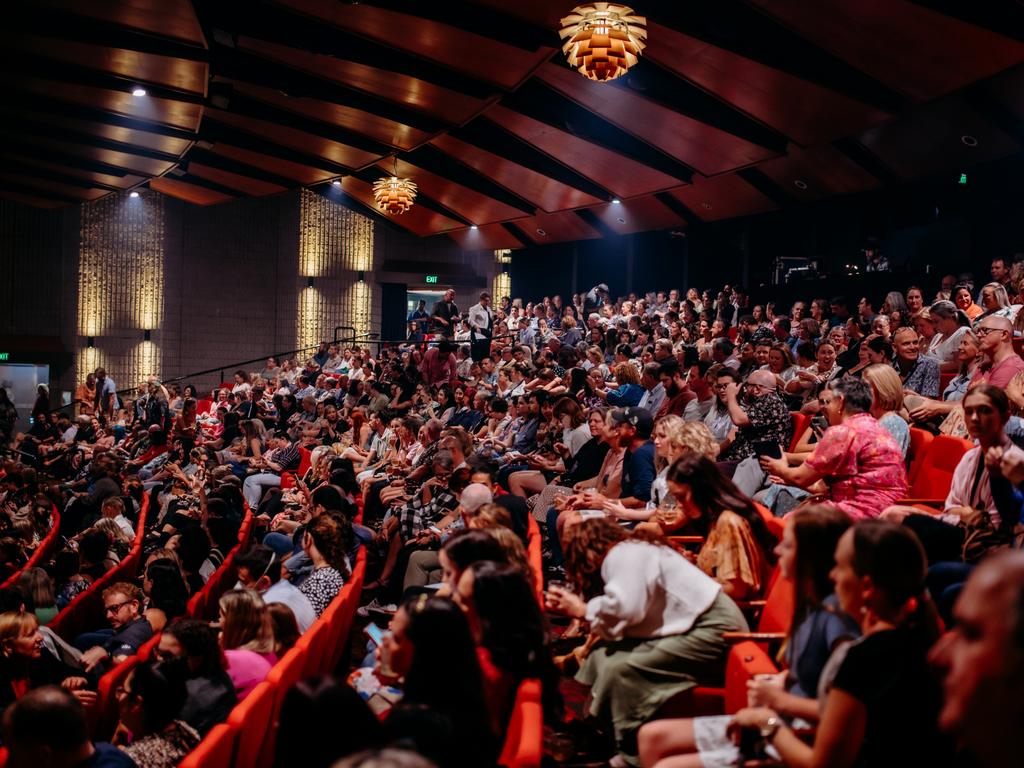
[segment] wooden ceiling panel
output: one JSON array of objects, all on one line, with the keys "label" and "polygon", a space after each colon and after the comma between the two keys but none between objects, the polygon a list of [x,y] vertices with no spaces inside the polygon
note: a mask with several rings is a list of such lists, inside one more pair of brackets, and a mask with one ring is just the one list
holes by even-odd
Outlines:
[{"label": "wooden ceiling panel", "polygon": [[51,125],[84,134],[88,134],[114,142],[176,155],[180,155],[187,150],[192,143],[186,139],[162,135],[115,125],[22,109],[12,105],[0,105],[0,113],[13,115],[18,119]]},{"label": "wooden ceiling panel", "polygon": [[49,162],[25,155],[15,153],[3,152],[0,156],[17,163],[22,163],[38,167],[44,170],[62,174],[84,180],[117,187],[121,189],[127,189],[144,182],[146,177],[128,174],[119,176]]},{"label": "wooden ceiling panel", "polygon": [[231,196],[208,188],[169,178],[153,178],[149,184],[150,188],[160,193],[198,205],[210,205],[229,201],[233,199]]},{"label": "wooden ceiling panel", "polygon": [[[408,230],[419,236],[427,236],[463,228],[464,224],[426,207],[422,205],[414,205],[410,210],[400,216],[386,216],[387,220],[392,223]],[[371,184],[351,176],[346,176],[342,181],[342,188],[344,192],[374,211],[378,210],[373,197]]]},{"label": "wooden ceiling panel", "polygon": [[187,0],[91,0],[87,3],[80,0],[38,0],[41,4],[73,13],[114,23],[133,29],[205,47],[205,39],[191,2]]},{"label": "wooden ceiling panel", "polygon": [[673,189],[669,192],[700,218],[705,221],[713,221],[765,212],[779,208],[774,202],[739,176],[730,174],[707,179],[696,180],[693,185]]},{"label": "wooden ceiling panel", "polygon": [[98,109],[139,120],[182,128],[191,131],[197,131],[203,110],[201,105],[148,96],[144,98],[137,98],[128,93],[75,84],[63,83],[27,76],[14,76],[12,72],[0,76],[0,83],[46,97],[86,107]]},{"label": "wooden ceiling panel", "polygon": [[842,58],[889,87],[914,99],[928,100],[999,72],[1024,60],[1024,43],[926,8],[923,4],[904,0],[832,0],[828,2],[802,3],[789,0],[747,0],[816,44]]},{"label": "wooden ceiling panel", "polygon": [[189,174],[239,191],[252,196],[264,196],[284,192],[285,188],[272,183],[202,164],[193,162],[188,165]]},{"label": "wooden ceiling panel", "polygon": [[256,135],[297,151],[325,158],[351,169],[363,168],[379,159],[380,155],[375,154],[275,123],[237,115],[227,111],[209,108],[206,112],[210,118],[248,133]]},{"label": "wooden ceiling panel", "polygon": [[[788,155],[767,161],[758,166],[758,170],[764,173],[795,198],[803,200],[815,200],[826,196],[848,194],[874,188],[880,184],[879,180],[834,147],[827,145],[805,149],[792,147]],[[802,182],[807,187],[796,185],[798,181]]]},{"label": "wooden ceiling panel", "polygon": [[[172,167],[173,163],[149,158],[109,149],[81,144],[66,142],[35,136],[23,136],[22,139],[25,143],[50,149],[124,170],[135,175],[150,176],[160,176]],[[0,130],[0,135],[7,135],[5,131]]]},{"label": "wooden ceiling panel", "polygon": [[211,149],[214,153],[258,169],[262,169],[275,174],[295,181],[302,185],[312,185],[332,179],[338,175],[337,173],[300,164],[222,143],[218,143]]},{"label": "wooden ceiling panel", "polygon": [[[476,191],[460,185],[434,173],[429,172],[406,161],[399,159],[397,163],[398,174],[402,177],[411,178],[416,182],[422,192],[441,205],[476,224],[483,224],[509,220],[525,217],[523,211],[501,202]],[[385,160],[376,164],[383,172],[381,176],[390,175],[392,171],[392,162]]]},{"label": "wooden ceiling panel", "polygon": [[10,190],[0,183],[0,198],[6,199],[32,207],[47,209],[56,209],[64,207],[69,204],[67,203],[40,195],[29,194],[22,191]]},{"label": "wooden ceiling panel", "polygon": [[680,184],[679,180],[648,166],[541,122],[499,105],[495,105],[485,113],[489,119],[586,178],[611,191],[620,198],[631,197],[671,188]]},{"label": "wooden ceiling panel", "polygon": [[289,97],[277,91],[248,84],[234,82],[234,87],[237,92],[284,110],[301,115],[363,135],[393,147],[409,151],[431,139],[431,134],[368,112],[338,104],[314,99]]},{"label": "wooden ceiling panel", "polygon": [[564,211],[553,213],[539,213],[532,217],[516,222],[516,226],[535,244],[542,245],[554,242],[560,242],[600,238],[600,232],[592,227],[573,211]]},{"label": "wooden ceiling panel", "polygon": [[40,55],[70,65],[105,72],[139,82],[156,84],[177,90],[205,96],[208,77],[208,67],[207,63],[124,49],[28,35],[22,35],[14,38],[11,44],[14,49]]},{"label": "wooden ceiling panel", "polygon": [[447,233],[463,250],[470,251],[508,249],[516,249],[521,248],[525,245],[504,227],[500,224],[490,224],[480,226],[477,231],[465,228]]},{"label": "wooden ceiling panel", "polygon": [[566,210],[596,204],[600,199],[581,191],[473,145],[462,141],[444,133],[433,140],[432,144],[469,167],[545,211]]},{"label": "wooden ceiling panel", "polygon": [[644,54],[664,68],[691,82],[799,143],[827,142],[857,131],[889,118],[887,113],[795,76],[661,25],[649,23],[648,46]]},{"label": "wooden ceiling panel", "polygon": [[548,63],[538,71],[538,78],[566,97],[578,103],[610,122],[706,175],[712,175],[744,167],[775,155],[773,151],[662,106],[626,88],[590,81],[564,65]]},{"label": "wooden ceiling panel", "polygon": [[618,235],[684,226],[686,222],[682,217],[652,196],[624,201],[618,204],[608,203],[588,209],[594,214],[608,227]]},{"label": "wooden ceiling panel", "polygon": [[379,62],[379,68],[362,63],[342,60],[329,56],[316,54],[269,42],[244,37],[239,40],[238,47],[287,66],[381,98],[419,110],[432,117],[458,125],[467,121],[485,106],[486,102],[428,82],[387,70],[385,62]]},{"label": "wooden ceiling panel", "polygon": [[[953,97],[926,104],[919,105],[896,121],[867,131],[859,137],[860,142],[900,176],[910,179],[932,174],[941,170],[958,170],[1002,157],[1020,151],[1020,147],[1012,138],[984,120],[962,99]],[[977,146],[970,147],[962,140],[965,136],[977,141]]]},{"label": "wooden ceiling panel", "polygon": [[[529,52],[465,30],[413,15],[367,5],[342,4],[328,0],[276,0],[278,4],[310,17],[321,19],[335,26],[441,63],[453,69],[508,89],[514,89],[540,64],[552,54],[552,48],[543,48]],[[558,44],[557,32],[552,30],[552,47]]]},{"label": "wooden ceiling panel", "polygon": [[39,190],[41,194],[54,193],[67,197],[76,198],[83,201],[93,200],[108,194],[107,190],[95,188],[86,188],[38,177],[4,171],[0,171],[0,180],[4,180]]}]

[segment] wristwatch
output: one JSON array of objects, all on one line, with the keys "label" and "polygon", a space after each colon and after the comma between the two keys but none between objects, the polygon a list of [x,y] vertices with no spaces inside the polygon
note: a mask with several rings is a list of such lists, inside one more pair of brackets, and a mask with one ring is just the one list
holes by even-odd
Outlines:
[{"label": "wristwatch", "polygon": [[760,728],[760,734],[763,739],[770,743],[784,722],[777,716],[771,715]]}]

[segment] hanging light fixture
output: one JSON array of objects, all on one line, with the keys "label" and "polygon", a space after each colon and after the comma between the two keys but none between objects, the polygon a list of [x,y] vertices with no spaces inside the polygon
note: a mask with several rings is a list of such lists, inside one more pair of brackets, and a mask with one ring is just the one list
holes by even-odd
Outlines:
[{"label": "hanging light fixture", "polygon": [[561,20],[560,36],[564,41],[563,50],[571,66],[590,79],[597,81],[608,81],[621,76],[636,64],[645,44],[647,33],[645,17],[635,15],[632,8],[617,3],[595,2],[576,7],[570,14]]},{"label": "hanging light fixture", "polygon": [[389,177],[381,178],[373,184],[373,194],[378,207],[389,214],[394,215],[399,215],[404,213],[412,207],[417,193],[417,186],[411,179],[399,178],[397,170],[397,159],[394,159],[394,173]]}]

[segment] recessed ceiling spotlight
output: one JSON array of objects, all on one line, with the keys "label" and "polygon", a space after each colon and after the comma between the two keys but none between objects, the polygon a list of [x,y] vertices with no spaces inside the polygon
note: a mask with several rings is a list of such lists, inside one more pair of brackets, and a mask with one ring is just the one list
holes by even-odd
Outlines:
[{"label": "recessed ceiling spotlight", "polygon": [[536,233],[541,236],[546,236],[547,234],[545,230],[541,228],[536,228]]},{"label": "recessed ceiling spotlight", "polygon": [[807,190],[808,186],[806,182],[800,179],[794,180],[794,185],[801,190]]},{"label": "recessed ceiling spotlight", "polygon": [[621,204],[621,200],[618,198],[613,198],[611,201],[612,204],[617,204],[615,205]]},{"label": "recessed ceiling spotlight", "polygon": [[961,142],[965,145],[969,147],[974,147],[978,146],[978,140],[974,136],[970,135],[961,135]]},{"label": "recessed ceiling spotlight", "polygon": [[478,226],[474,224],[473,223],[470,227],[471,230],[478,230]]},{"label": "recessed ceiling spotlight", "polygon": [[701,203],[702,208],[703,208],[707,210],[711,210],[712,209],[712,205],[706,201]]},{"label": "recessed ceiling spotlight", "polygon": [[330,183],[335,187],[341,187],[341,180],[339,179],[335,179]]},{"label": "recessed ceiling spotlight", "polygon": [[135,97],[143,97],[147,95],[146,89],[140,86],[135,86],[132,91],[132,95]]},{"label": "recessed ceiling spotlight", "polygon": [[131,191],[130,193],[130,197],[133,198],[139,198],[140,194],[138,191]]}]

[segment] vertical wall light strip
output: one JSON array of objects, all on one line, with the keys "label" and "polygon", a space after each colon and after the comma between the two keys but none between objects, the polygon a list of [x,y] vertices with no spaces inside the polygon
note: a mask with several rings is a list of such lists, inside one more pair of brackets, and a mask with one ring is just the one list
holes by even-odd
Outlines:
[{"label": "vertical wall light strip", "polygon": [[499,249],[494,251],[495,260],[498,265],[498,270],[492,282],[492,301],[496,307],[503,296],[511,296],[511,280],[510,275],[507,271],[511,262],[511,249]]},{"label": "vertical wall light strip", "polygon": [[[353,326],[359,335],[369,333],[373,327],[372,280],[374,245],[374,221],[308,190],[301,190],[300,197],[299,246],[298,261],[300,283],[296,319],[296,347],[305,347],[332,337],[335,326]],[[367,282],[360,284],[357,277],[360,272],[366,273]],[[313,285],[308,284],[311,277],[315,279]]]},{"label": "vertical wall light strip", "polygon": [[[160,331],[164,311],[164,242],[165,214],[163,197],[157,193],[141,189],[139,198],[132,199],[124,195],[112,195],[81,206],[77,323],[79,353],[76,360],[76,377],[81,381],[87,372],[103,365],[120,387],[133,386],[146,377],[159,374],[159,348],[154,341],[137,342],[145,329]],[[87,337],[94,337],[95,348],[86,348]]]}]

